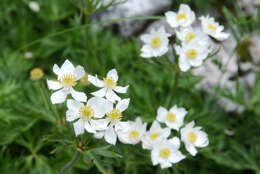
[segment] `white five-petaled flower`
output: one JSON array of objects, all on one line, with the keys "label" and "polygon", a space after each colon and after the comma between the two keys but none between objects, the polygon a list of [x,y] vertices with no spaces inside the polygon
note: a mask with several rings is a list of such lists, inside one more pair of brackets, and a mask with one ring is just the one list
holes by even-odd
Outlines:
[{"label": "white five-petaled flower", "polygon": [[201,127],[194,127],[195,124],[194,121],[192,121],[183,128],[181,130],[181,140],[184,142],[186,150],[193,156],[195,156],[197,152],[196,148],[194,147],[204,147],[208,146],[209,143],[208,136],[205,132],[201,131]]},{"label": "white five-petaled flower", "polygon": [[177,163],[186,157],[178,150],[180,146],[180,142],[179,138],[175,137],[174,138],[167,140],[166,139],[158,142],[156,144],[152,150],[151,154],[153,166],[154,165],[160,164],[161,168],[167,168],[172,166],[172,163]]},{"label": "white five-petaled flower", "polygon": [[33,11],[35,12],[39,12],[40,8],[39,4],[37,3],[39,2],[31,1],[29,3],[29,8]]},{"label": "white five-petaled flower", "polygon": [[129,121],[124,124],[121,125],[123,126],[118,132],[118,137],[121,142],[125,144],[134,144],[134,145],[140,142],[144,135],[145,135],[146,131],[146,123],[142,123],[142,121],[140,117],[137,117],[135,121]]},{"label": "white five-petaled flower", "polygon": [[178,131],[179,129],[183,124],[183,122],[184,118],[187,113],[187,111],[183,108],[178,108],[175,104],[169,111],[165,108],[160,106],[157,111],[157,119],[158,121],[166,124],[169,128],[174,129]]},{"label": "white five-petaled flower", "polygon": [[188,44],[192,42],[196,42],[200,44],[202,46],[207,46],[209,43],[209,39],[208,41],[209,37],[206,34],[201,31],[201,29],[194,29],[191,27],[187,27],[185,28],[181,28],[181,29],[176,31],[177,36],[182,42],[182,44]]},{"label": "white five-petaled flower", "polygon": [[75,68],[72,63],[68,60],[66,60],[60,69],[56,64],[53,67],[53,71],[57,76],[58,74],[58,79],[56,80],[47,80],[48,88],[52,90],[58,90],[51,95],[51,102],[54,104],[63,103],[66,99],[68,94],[71,94],[74,99],[78,101],[85,102],[87,98],[85,93],[76,91],[72,88],[77,84],[77,80],[81,79],[85,74],[84,68],[82,66],[78,66]]},{"label": "white five-petaled flower", "polygon": [[149,131],[146,132],[146,134],[142,140],[142,147],[145,149],[152,149],[156,142],[163,140],[161,139],[166,139],[170,134],[170,129],[168,128],[161,128],[161,127],[158,121],[155,120],[152,124],[152,125]]},{"label": "white five-petaled flower", "polygon": [[141,56],[145,58],[158,57],[164,55],[168,50],[169,41],[168,37],[172,36],[171,35],[165,31],[164,27],[162,27],[157,31],[156,32],[153,28],[150,33],[151,34],[145,34],[141,36],[141,40],[144,42],[144,46],[141,49]]},{"label": "white five-petaled flower", "polygon": [[212,16],[211,18],[208,14],[208,16],[205,17],[205,16],[200,17],[201,23],[202,28],[205,33],[220,41],[222,41],[228,38],[229,37],[229,33],[227,33],[223,32],[224,28],[224,27],[217,22],[215,22],[215,20]]},{"label": "white five-petaled flower", "polygon": [[122,112],[126,110],[128,107],[130,100],[128,97],[127,99],[123,99],[119,101],[116,105],[116,107],[111,109],[111,110],[106,112],[106,117],[107,118],[98,120],[103,123],[104,126],[97,128],[97,130],[100,130],[95,135],[96,138],[100,138],[104,137],[104,138],[107,143],[115,145],[116,144],[117,136],[117,132],[124,128],[125,122],[123,122],[120,120],[124,117],[123,116]]},{"label": "white five-petaled flower", "polygon": [[179,55],[179,66],[182,71],[185,72],[191,68],[191,66],[196,67],[200,66],[203,62],[204,59],[206,59],[209,53],[209,48],[202,45],[196,42],[194,42],[187,44],[183,44],[181,48],[180,46],[175,46],[176,53]]},{"label": "white five-petaled flower", "polygon": [[112,69],[107,73],[106,77],[101,80],[96,76],[88,75],[88,81],[97,87],[101,88],[103,88],[95,92],[91,93],[92,95],[100,97],[105,97],[109,100],[113,102],[121,100],[121,99],[114,91],[118,92],[119,93],[126,93],[129,86],[122,87],[122,86],[117,86],[118,76],[116,69]]},{"label": "white five-petaled flower", "polygon": [[191,10],[189,6],[185,4],[181,4],[179,8],[178,13],[170,11],[165,13],[166,19],[170,26],[174,28],[179,26],[184,27],[190,26],[194,21],[195,19],[195,13]]},{"label": "white five-petaled flower", "polygon": [[95,118],[100,118],[104,117],[106,112],[110,111],[113,107],[113,103],[109,101],[99,97],[92,97],[87,101],[86,105],[80,102],[71,99],[67,100],[67,105],[68,109],[66,113],[66,120],[70,122],[73,121],[77,120],[77,121],[73,123],[74,129],[76,136],[80,134],[83,134],[85,130],[90,133],[96,133],[96,129],[101,127],[105,127],[106,126],[102,120],[95,120]]}]

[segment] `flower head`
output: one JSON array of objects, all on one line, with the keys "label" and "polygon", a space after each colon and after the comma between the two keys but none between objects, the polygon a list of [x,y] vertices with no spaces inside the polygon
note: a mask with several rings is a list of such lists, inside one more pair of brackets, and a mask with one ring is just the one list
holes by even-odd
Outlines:
[{"label": "flower head", "polygon": [[129,144],[135,144],[139,143],[145,134],[146,132],[146,123],[142,123],[142,121],[140,117],[137,117],[135,121],[136,122],[130,121],[126,122],[126,123],[123,128],[118,131],[118,135],[119,139],[122,143]]},{"label": "flower head", "polygon": [[93,97],[87,101],[86,104],[71,99],[67,100],[67,105],[68,109],[66,113],[66,120],[70,122],[73,121],[77,120],[77,121],[73,123],[76,136],[80,134],[84,133],[84,130],[91,133],[96,133],[96,129],[101,127],[104,126],[105,128],[104,122],[94,119],[97,118],[101,118],[105,116],[105,113],[113,108],[113,103],[99,97]]},{"label": "flower head", "polygon": [[196,42],[192,42],[192,43],[182,45],[182,47],[178,46],[175,47],[176,51],[179,56],[179,66],[181,70],[185,72],[191,68],[191,66],[197,67],[201,65],[202,65],[204,59],[206,59],[209,53],[209,49],[203,45],[200,44]]},{"label": "flower head", "polygon": [[194,121],[192,121],[183,128],[181,130],[181,140],[185,143],[185,147],[188,152],[193,156],[195,156],[197,152],[196,148],[194,147],[204,147],[208,146],[209,143],[207,134],[205,132],[201,131],[201,127],[194,127],[195,124]]},{"label": "flower head", "polygon": [[169,128],[174,129],[178,131],[181,126],[183,125],[183,121],[185,116],[187,113],[187,111],[183,108],[178,108],[175,104],[169,111],[165,108],[160,106],[157,111],[157,119],[158,121],[166,124]]},{"label": "flower head", "polygon": [[150,34],[145,34],[141,36],[141,40],[143,41],[145,45],[142,47],[141,52],[141,56],[145,58],[158,57],[164,55],[168,50],[169,41],[168,37],[172,36],[166,32],[163,26],[157,31],[156,31],[153,29],[152,29]]},{"label": "flower head", "polygon": [[227,33],[223,32],[224,28],[224,27],[217,22],[214,21],[216,20],[212,17],[206,16],[207,17],[204,16],[200,17],[201,23],[202,28],[204,32],[205,33],[220,41],[222,41],[228,38],[229,37],[229,33]]},{"label": "flower head", "polygon": [[81,102],[85,102],[87,98],[85,93],[76,91],[72,88],[77,84],[77,80],[81,79],[84,76],[85,72],[83,67],[82,66],[78,66],[75,68],[72,63],[68,60],[66,60],[60,69],[56,64],[53,67],[53,72],[58,76],[57,80],[47,80],[48,88],[54,90],[58,90],[51,95],[51,101],[53,104],[62,103],[66,100],[68,94],[71,94],[74,99]]},{"label": "flower head", "polygon": [[101,130],[95,134],[96,139],[97,138],[102,138],[104,135],[105,140],[110,144],[116,145],[117,136],[117,132],[124,128],[126,123],[121,121],[123,117],[123,113],[128,107],[130,100],[129,98],[126,99],[121,100],[115,105],[117,106],[106,112],[106,117],[107,118],[98,120],[104,123],[102,124],[105,126],[97,128],[99,130]]},{"label": "flower head", "polygon": [[119,93],[126,93],[129,86],[122,87],[117,85],[118,77],[118,75],[116,69],[112,69],[107,73],[106,77],[101,80],[96,76],[88,75],[88,81],[95,86],[103,89],[101,89],[95,92],[91,93],[92,95],[100,97],[105,97],[109,100],[113,102],[121,100],[121,99],[114,91],[118,92]]},{"label": "flower head", "polygon": [[177,13],[175,12],[170,11],[165,13],[166,19],[170,26],[174,28],[179,26],[184,27],[190,26],[194,21],[195,19],[195,13],[191,10],[189,6],[185,4],[181,4]]},{"label": "flower head", "polygon": [[200,29],[194,29],[191,27],[187,27],[185,28],[181,28],[181,29],[176,31],[177,36],[182,42],[182,44],[188,44],[194,42],[196,42],[201,45],[207,46],[209,42],[208,39],[209,39],[207,35],[203,33]]},{"label": "flower head", "polygon": [[30,2],[29,3],[29,7],[32,11],[37,12],[39,12],[40,8],[40,7],[38,3],[39,2],[32,1]]},{"label": "flower head", "polygon": [[146,132],[146,134],[142,140],[142,145],[144,149],[152,149],[156,142],[163,140],[161,139],[166,139],[170,134],[170,129],[168,128],[161,128],[160,123],[156,121],[154,121],[149,131]]},{"label": "flower head", "polygon": [[36,81],[36,80],[40,80],[44,75],[44,73],[42,69],[40,68],[35,68],[31,70],[30,75],[31,80]]},{"label": "flower head", "polygon": [[180,146],[180,142],[179,138],[175,137],[173,138],[168,140],[164,139],[165,140],[160,141],[155,144],[153,150],[152,148],[152,153],[151,158],[152,156],[152,161],[153,165],[155,165],[160,164],[161,168],[167,168],[172,166],[172,163],[177,163],[186,157],[178,150]]}]

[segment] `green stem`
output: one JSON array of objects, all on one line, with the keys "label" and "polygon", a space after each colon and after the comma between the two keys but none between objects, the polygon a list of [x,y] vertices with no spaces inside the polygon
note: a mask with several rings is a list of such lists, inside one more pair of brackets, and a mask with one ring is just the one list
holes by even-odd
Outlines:
[{"label": "green stem", "polygon": [[178,70],[178,65],[175,72],[174,84],[173,85],[172,95],[170,101],[170,105],[172,105],[172,104],[177,92],[178,84],[180,73],[179,68]]},{"label": "green stem", "polygon": [[71,161],[64,166],[59,173],[60,174],[65,174],[77,163],[81,156],[81,152],[80,152],[77,150],[74,155]]}]

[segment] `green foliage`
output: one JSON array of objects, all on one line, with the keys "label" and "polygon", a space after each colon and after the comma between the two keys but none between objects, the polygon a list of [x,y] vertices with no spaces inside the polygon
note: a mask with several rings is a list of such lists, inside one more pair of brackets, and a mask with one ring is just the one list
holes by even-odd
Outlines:
[{"label": "green foliage", "polygon": [[[11,2],[7,0],[2,0],[0,8],[0,34],[1,38],[0,67],[0,173],[49,174],[57,173],[66,164],[71,160],[75,152],[79,151],[82,156],[73,169],[68,173],[101,173],[105,174],[122,173],[149,173],[204,174],[227,173],[231,174],[254,173],[260,174],[260,85],[260,73],[257,74],[257,80],[255,86],[248,91],[252,97],[248,102],[245,97],[246,89],[237,79],[237,90],[235,94],[231,93],[228,89],[216,89],[219,95],[227,98],[244,106],[246,111],[240,114],[226,112],[216,104],[218,96],[207,94],[195,88],[201,77],[195,76],[188,72],[180,74],[178,90],[172,104],[170,99],[173,87],[174,73],[164,57],[155,61],[151,61],[140,58],[140,45],[136,38],[125,39],[118,36],[109,29],[103,29],[96,25],[75,30],[51,37],[46,37],[35,44],[27,45],[33,41],[53,33],[86,24],[84,9],[91,13],[106,7],[107,6],[99,6],[91,1],[85,1],[86,6],[82,6],[82,1],[63,1],[43,0],[39,1],[41,9],[38,13],[31,11],[28,6],[29,0]],[[152,166],[150,152],[142,149],[140,145],[135,146],[118,144],[114,147],[106,144],[103,140],[97,140],[87,133],[76,138],[71,123],[65,122],[65,104],[53,105],[49,102],[51,91],[47,90],[46,79],[56,78],[52,72],[52,66],[56,63],[60,66],[68,57],[73,63],[83,65],[88,73],[103,76],[110,69],[115,67],[118,71],[120,78],[119,84],[130,84],[129,92],[123,97],[132,97],[129,109],[125,112],[124,120],[133,120],[140,115],[144,121],[150,123],[156,118],[156,111],[159,106],[169,107],[175,104],[187,108],[189,112],[185,122],[196,120],[196,123],[204,127],[210,138],[210,145],[206,148],[200,150],[200,154],[194,158],[187,154],[188,158],[168,169],[162,170],[156,166]],[[234,14],[227,8],[223,10],[229,26],[238,43],[242,42],[246,35],[251,33],[258,25],[255,21],[260,19],[245,18],[242,13]],[[194,1],[188,0],[184,2],[190,3],[199,10],[215,7],[221,1]],[[30,72],[35,66],[44,69],[45,77],[39,81],[31,81]],[[92,86],[84,86],[80,84],[78,89],[91,92],[96,89]],[[33,53],[33,59],[25,59],[24,54],[27,50]],[[226,129],[233,131],[234,135],[225,134]],[[173,2],[179,5],[180,1]],[[238,27],[238,32],[234,27]]]}]

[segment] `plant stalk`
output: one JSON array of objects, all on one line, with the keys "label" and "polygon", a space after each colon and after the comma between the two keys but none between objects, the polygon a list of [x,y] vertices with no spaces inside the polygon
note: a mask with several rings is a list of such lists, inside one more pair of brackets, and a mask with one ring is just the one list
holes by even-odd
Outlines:
[{"label": "plant stalk", "polygon": [[179,69],[178,68],[177,66],[175,73],[174,81],[172,82],[174,82],[172,91],[172,95],[170,101],[170,105],[172,105],[172,104],[177,92],[178,84],[180,73]]},{"label": "plant stalk", "polygon": [[74,155],[71,161],[64,166],[59,173],[60,174],[66,174],[78,161],[81,157],[81,152],[77,150]]}]

